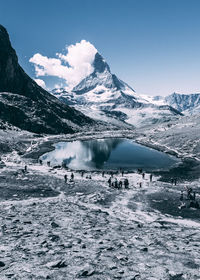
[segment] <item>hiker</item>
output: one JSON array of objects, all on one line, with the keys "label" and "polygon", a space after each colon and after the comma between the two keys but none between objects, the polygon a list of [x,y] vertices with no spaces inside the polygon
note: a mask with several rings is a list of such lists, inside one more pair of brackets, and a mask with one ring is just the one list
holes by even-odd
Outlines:
[{"label": "hiker", "polygon": [[142,186],[142,182],[140,182],[139,185],[140,189]]},{"label": "hiker", "polygon": [[198,202],[199,201],[195,201],[195,208],[198,209],[200,208],[200,206]]},{"label": "hiker", "polygon": [[111,176],[108,180],[109,187],[111,187],[111,180],[112,182],[111,178]]},{"label": "hiker", "polygon": [[47,161],[47,166],[50,167],[50,161]]},{"label": "hiker", "polygon": [[104,177],[105,171],[102,172],[102,177]]},{"label": "hiker", "polygon": [[192,201],[191,201],[189,205],[189,208],[195,208],[196,203]]},{"label": "hiker", "polygon": [[143,171],[142,176],[142,178],[145,179],[145,173]]},{"label": "hiker", "polygon": [[122,188],[122,181],[120,179],[119,184],[119,188]]},{"label": "hiker", "polygon": [[66,174],[64,175],[65,183],[67,183],[67,175]]},{"label": "hiker", "polygon": [[151,173],[150,176],[150,182],[152,182],[153,175]]},{"label": "hiker", "polygon": [[142,168],[138,168],[138,173],[141,174],[142,174],[143,171]]},{"label": "hiker", "polygon": [[176,187],[177,183],[177,178],[175,178],[174,180],[174,184]]},{"label": "hiker", "polygon": [[84,175],[84,171],[81,172],[81,177],[85,176]]},{"label": "hiker", "polygon": [[74,179],[74,175],[75,174],[71,173],[71,178],[72,182]]},{"label": "hiker", "polygon": [[124,171],[123,170],[121,172],[123,178],[124,174]]},{"label": "hiker", "polygon": [[25,165],[24,170],[26,173],[27,171],[27,165]]},{"label": "hiker", "polygon": [[187,195],[188,199],[191,199],[192,188],[187,188]]},{"label": "hiker", "polygon": [[116,178],[115,180],[114,187],[117,188],[118,188],[118,182]]},{"label": "hiker", "polygon": [[174,183],[174,179],[171,179],[172,186]]},{"label": "hiker", "polygon": [[21,171],[24,176],[25,173],[25,169],[22,169]]},{"label": "hiker", "polygon": [[129,182],[127,178],[124,180],[124,185],[126,190],[127,189],[129,184]]},{"label": "hiker", "polygon": [[180,200],[183,201],[183,191],[181,191]]}]

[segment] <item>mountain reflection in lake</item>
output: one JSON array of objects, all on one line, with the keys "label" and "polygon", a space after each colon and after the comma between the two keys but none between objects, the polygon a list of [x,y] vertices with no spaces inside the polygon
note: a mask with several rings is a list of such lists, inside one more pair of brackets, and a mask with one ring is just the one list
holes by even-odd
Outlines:
[{"label": "mountain reflection in lake", "polygon": [[143,168],[146,170],[167,169],[179,162],[179,160],[166,154],[135,143],[130,140],[124,139],[113,139],[100,139],[84,141],[62,142],[55,144],[55,150],[51,152],[45,154],[40,158],[44,161],[50,161],[52,166],[59,165],[65,163],[69,168],[74,169],[82,169],[86,170],[103,169],[109,170],[110,169],[118,169],[120,168],[132,170],[132,169]]}]

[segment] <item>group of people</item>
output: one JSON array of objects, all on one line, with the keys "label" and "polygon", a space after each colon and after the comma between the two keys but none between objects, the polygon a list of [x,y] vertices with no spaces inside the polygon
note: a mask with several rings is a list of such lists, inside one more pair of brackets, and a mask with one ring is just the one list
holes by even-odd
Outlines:
[{"label": "group of people", "polygon": [[[74,173],[72,172],[70,177],[69,182],[74,182]],[[68,177],[66,173],[64,176],[65,183],[68,183]]]},{"label": "group of people", "polygon": [[[127,178],[118,180],[117,178],[113,179],[115,174],[116,175],[117,175],[121,173],[121,176],[124,177],[124,171],[121,167],[120,169],[114,172],[115,171],[107,171],[109,172],[102,171],[102,177],[105,177],[105,173],[106,174],[110,175],[108,182],[109,187],[113,187],[117,189],[121,189],[124,185],[125,190],[129,188],[129,182]],[[72,182],[74,182],[74,173],[72,172],[70,177],[69,180],[67,174],[64,175],[64,179],[65,183]],[[140,168],[136,171],[139,172],[137,173],[142,175],[142,179],[145,179],[145,173],[142,168]],[[92,179],[91,175],[90,174],[88,175],[87,173],[86,178],[87,179]],[[150,182],[152,182],[153,176],[151,173],[149,177]],[[82,170],[81,173],[81,177],[84,177],[85,171]],[[49,161],[47,161],[47,166],[49,167],[51,166],[51,162]],[[39,161],[40,165],[43,165],[43,162],[40,158]],[[66,168],[66,164],[62,164],[62,168]],[[142,186],[142,182],[140,182],[139,184],[141,188]]]},{"label": "group of people", "polygon": [[128,189],[129,185],[129,182],[127,178],[126,177],[123,181],[121,180],[118,181],[116,177],[115,180],[114,179],[113,181],[111,176],[108,180],[109,187],[113,187],[117,189],[121,189],[123,186],[124,184],[124,188],[127,189]]},{"label": "group of people", "polygon": [[177,178],[172,178],[171,181],[172,185],[175,185],[176,187],[177,183]]},{"label": "group of people", "polygon": [[180,209],[187,208],[193,208],[200,209],[200,207],[199,203],[196,199],[196,192],[190,187],[186,187],[186,196],[184,196],[184,193],[182,189],[180,196],[181,205],[179,207]]}]

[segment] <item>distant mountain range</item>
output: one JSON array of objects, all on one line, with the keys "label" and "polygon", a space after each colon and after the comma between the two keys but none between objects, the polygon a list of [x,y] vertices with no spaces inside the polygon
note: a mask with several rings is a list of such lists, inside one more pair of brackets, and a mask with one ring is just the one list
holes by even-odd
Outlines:
[{"label": "distant mountain range", "polygon": [[[116,75],[112,74],[109,66],[101,55],[97,52],[94,58],[93,65],[94,70],[90,75],[85,78],[69,92],[62,88],[53,90],[51,94],[43,89],[27,75],[18,63],[18,59],[15,51],[12,47],[6,29],[0,24],[0,127],[9,127],[10,124],[21,129],[37,133],[51,133],[55,134],[66,133],[71,133],[80,130],[84,127],[95,128],[103,121],[121,128],[128,128],[146,126],[157,123],[166,122],[173,119],[177,119],[184,114],[195,114],[200,112],[200,93],[188,95],[174,93],[166,97],[157,96],[151,97],[137,94],[130,86],[118,78]],[[4,123],[9,125],[4,126]]]},{"label": "distant mountain range", "polygon": [[52,94],[65,103],[76,108],[92,118],[102,120],[113,123],[139,126],[147,125],[158,122],[164,122],[174,117],[180,116],[181,114],[178,110],[167,104],[158,105],[153,100],[149,101],[148,98],[142,97],[135,92],[131,87],[121,80],[115,75],[111,73],[109,66],[100,54],[97,52],[94,59],[93,64],[94,69],[93,73],[88,76],[84,79],[69,92],[62,88],[53,90]]},{"label": "distant mountain range", "polygon": [[154,102],[157,104],[161,104],[166,105],[166,104],[171,106],[180,112],[181,112],[186,115],[192,115],[200,113],[200,93],[188,94],[182,94],[174,93],[165,97],[160,96],[156,96],[152,98],[152,102]]},{"label": "distant mountain range", "polygon": [[51,133],[55,134],[62,133],[72,133],[84,126],[88,126],[95,125],[95,121],[84,115],[73,108],[68,106],[37,85],[24,71],[18,63],[18,59],[15,50],[12,48],[7,31],[1,24],[0,27],[0,118],[1,124],[4,122],[28,131],[39,133]]}]

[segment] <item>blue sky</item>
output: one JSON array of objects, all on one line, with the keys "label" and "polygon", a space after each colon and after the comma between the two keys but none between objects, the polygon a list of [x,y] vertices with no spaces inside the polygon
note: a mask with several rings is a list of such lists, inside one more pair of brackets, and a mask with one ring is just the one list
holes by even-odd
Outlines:
[{"label": "blue sky", "polygon": [[[169,94],[175,91],[185,93],[200,92],[200,1],[196,0],[92,0],[41,0],[28,1],[24,0],[1,0],[0,21],[7,29],[10,35],[12,43],[18,54],[20,64],[31,77],[35,77],[34,66],[28,61],[36,52],[48,57],[54,57],[57,52],[61,53],[66,45],[74,44],[84,39],[92,43],[103,56],[109,64],[113,73],[133,87],[137,92],[146,94],[161,95]],[[53,86],[56,78],[46,77],[45,81],[49,87]]]}]

